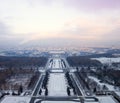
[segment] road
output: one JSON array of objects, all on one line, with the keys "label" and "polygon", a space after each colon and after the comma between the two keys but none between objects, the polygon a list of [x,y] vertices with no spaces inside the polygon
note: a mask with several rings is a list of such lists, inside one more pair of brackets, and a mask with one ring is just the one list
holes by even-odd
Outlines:
[{"label": "road", "polygon": [[38,93],[40,88],[41,88],[44,77],[44,75],[41,75],[38,81],[38,83],[37,83],[35,88],[32,94],[32,99],[31,97],[30,103],[34,103],[34,102],[36,98],[35,95],[36,97]]},{"label": "road", "polygon": [[70,77],[76,90],[78,96],[83,96],[83,94],[81,89],[79,85],[78,84],[78,83],[75,78],[71,75],[70,76]]}]

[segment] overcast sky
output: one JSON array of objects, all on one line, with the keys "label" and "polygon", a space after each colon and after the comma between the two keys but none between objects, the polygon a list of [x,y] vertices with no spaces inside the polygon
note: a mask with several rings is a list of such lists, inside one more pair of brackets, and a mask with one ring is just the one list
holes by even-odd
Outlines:
[{"label": "overcast sky", "polygon": [[50,46],[52,47],[53,45],[58,46],[85,46],[110,46],[114,45],[119,46],[120,44],[120,0],[0,0],[0,47],[7,47],[31,45]]}]

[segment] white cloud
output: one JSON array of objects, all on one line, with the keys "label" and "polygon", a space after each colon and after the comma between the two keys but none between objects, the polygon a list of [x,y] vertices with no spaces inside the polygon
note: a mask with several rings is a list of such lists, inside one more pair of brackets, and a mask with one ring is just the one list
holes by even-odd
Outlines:
[{"label": "white cloud", "polygon": [[[95,13],[91,12],[86,12],[79,9],[77,10],[73,8],[68,7],[64,5],[64,0],[60,0],[59,2],[56,0],[18,0],[0,0],[0,21],[4,22],[0,26],[0,31],[2,34],[6,34],[6,33],[10,36],[8,37],[19,39],[20,37],[20,44],[28,43],[26,42],[42,39],[56,38],[73,39],[79,41],[79,40],[90,41],[94,40],[99,41],[103,39],[105,35],[111,34],[112,36],[113,34],[118,32],[116,32],[116,28],[120,27],[120,10],[112,9],[96,12]],[[3,25],[4,23],[7,27],[7,29]],[[49,3],[46,2],[50,1],[49,2]],[[9,28],[9,33],[8,31]]]}]

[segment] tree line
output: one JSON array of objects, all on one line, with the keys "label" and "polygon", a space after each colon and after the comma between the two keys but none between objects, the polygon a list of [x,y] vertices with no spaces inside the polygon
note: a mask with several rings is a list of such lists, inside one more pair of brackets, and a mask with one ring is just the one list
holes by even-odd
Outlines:
[{"label": "tree line", "polygon": [[93,60],[87,57],[81,56],[70,56],[72,57],[67,57],[67,60],[71,67],[72,65],[73,67],[76,66],[101,66],[103,64],[97,60]]},{"label": "tree line", "polygon": [[0,56],[0,65],[1,67],[4,66],[11,67],[15,66],[13,67],[22,66],[45,66],[45,64],[46,64],[48,59],[45,57],[12,57],[4,56]]}]

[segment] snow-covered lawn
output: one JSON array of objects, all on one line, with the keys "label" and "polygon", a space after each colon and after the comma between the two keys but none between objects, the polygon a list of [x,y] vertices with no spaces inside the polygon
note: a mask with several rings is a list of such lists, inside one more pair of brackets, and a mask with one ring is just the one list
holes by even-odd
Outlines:
[{"label": "snow-covered lawn", "polygon": [[116,58],[111,58],[102,57],[98,58],[91,58],[97,60],[104,64],[108,63],[119,62],[120,62],[120,57]]},{"label": "snow-covered lawn", "polygon": [[65,91],[67,90],[66,87],[66,83],[65,79],[64,75],[65,77],[64,73],[51,73],[50,76],[48,83],[48,95],[51,96],[67,96],[67,92]]},{"label": "snow-covered lawn", "polygon": [[62,68],[64,67],[64,63],[60,60],[62,59],[57,58],[53,59],[52,63],[51,61],[48,67],[49,68],[57,69]]},{"label": "snow-covered lawn", "polygon": [[0,102],[3,103],[29,103],[30,101],[30,97],[26,97],[14,96],[7,96]]},{"label": "snow-covered lawn", "polygon": [[63,72],[62,68],[64,64],[63,64],[61,59],[57,58],[53,58],[53,62],[50,63],[49,67],[51,67],[52,74],[51,72],[50,75],[48,83],[48,95],[51,96],[67,96],[67,90],[66,87],[67,89],[66,85],[65,74],[61,72]]},{"label": "snow-covered lawn", "polygon": [[30,81],[30,76],[22,77],[23,76],[19,77],[13,77],[8,80],[7,81],[8,85],[10,86],[13,85],[11,86],[17,85],[21,85],[25,87],[23,88],[27,88],[28,85]]},{"label": "snow-covered lawn", "polygon": [[[89,78],[94,80],[96,82],[101,86],[106,85],[109,90],[112,91],[116,91],[116,90],[113,85],[112,85],[105,83],[101,83],[100,80],[95,77],[89,76]],[[117,91],[118,91],[118,90],[117,89]],[[120,91],[119,90],[119,92],[120,92]]]},{"label": "snow-covered lawn", "polygon": [[24,85],[28,82],[29,82],[30,79],[28,78],[13,78],[8,81],[10,84],[16,85],[14,84],[19,84],[20,86],[20,84]]},{"label": "snow-covered lawn", "polygon": [[96,97],[99,99],[100,103],[116,103],[114,100],[111,96],[99,96],[101,97]]}]

